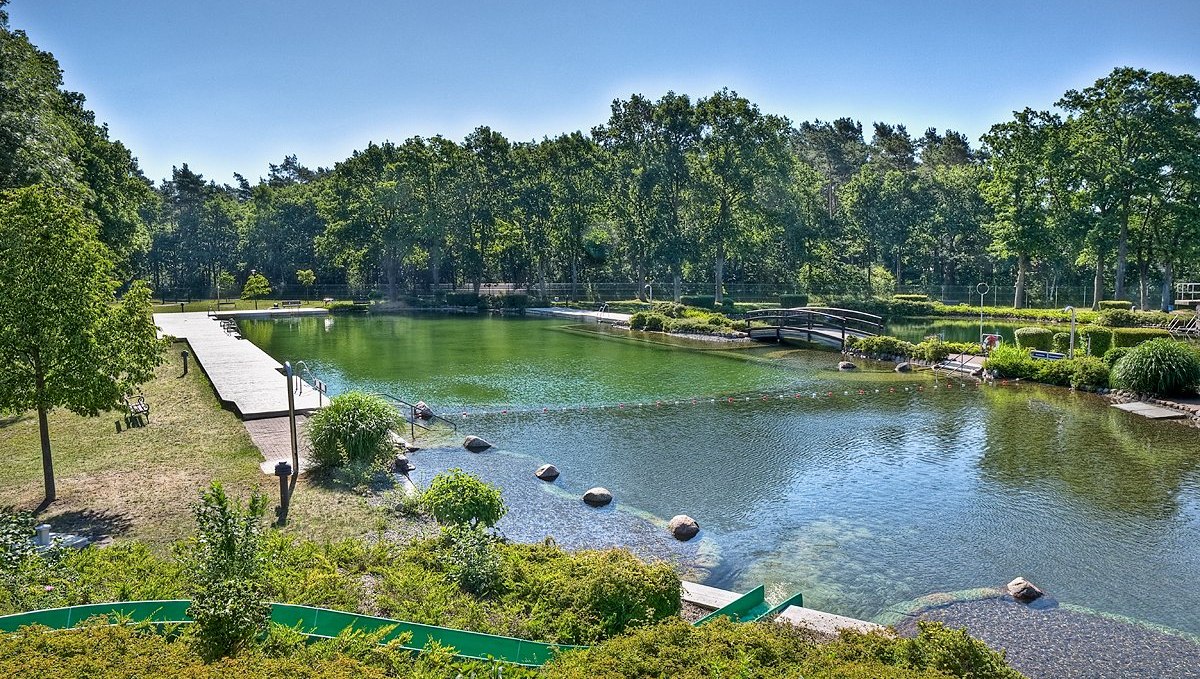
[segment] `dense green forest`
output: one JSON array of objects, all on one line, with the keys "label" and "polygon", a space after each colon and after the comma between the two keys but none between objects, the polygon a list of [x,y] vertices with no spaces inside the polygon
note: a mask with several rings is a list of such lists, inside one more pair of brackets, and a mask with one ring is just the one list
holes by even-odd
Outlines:
[{"label": "dense green forest", "polygon": [[0,190],[41,182],[59,186],[94,218],[128,278],[147,278],[160,295],[212,295],[220,282],[226,291],[257,271],[281,292],[301,289],[297,271],[315,271],[317,290],[397,295],[504,282],[545,294],[581,294],[600,283],[621,283],[630,294],[652,281],[657,296],[756,289],[836,295],[888,294],[913,288],[963,302],[978,281],[988,282],[1016,305],[1064,300],[1129,299],[1148,309],[1172,302],[1172,283],[1200,275],[1196,260],[1200,237],[1200,85],[1194,77],[1121,67],[1085,89],[1067,91],[1051,110],[1026,109],[993,126],[976,147],[961,133],[933,128],[915,136],[902,124],[863,124],[850,118],[794,123],[726,89],[698,99],[670,92],[656,99],[636,94],[613,102],[609,117],[591,130],[520,142],[482,125],[459,142],[439,136],[370,144],[330,168],[309,169],[289,155],[255,183],[238,174],[233,184],[218,184],[181,162],[157,187],[144,177],[131,153],[85,108],[83,95],[64,91],[57,61],[0,18]]}]

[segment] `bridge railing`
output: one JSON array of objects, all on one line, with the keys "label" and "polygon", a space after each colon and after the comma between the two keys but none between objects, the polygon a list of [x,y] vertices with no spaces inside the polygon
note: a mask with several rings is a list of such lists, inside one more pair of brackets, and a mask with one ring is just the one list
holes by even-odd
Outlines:
[{"label": "bridge railing", "polygon": [[748,322],[765,321],[780,327],[807,328],[825,328],[850,331],[856,333],[873,335],[878,334],[883,330],[883,318],[873,314],[852,310],[823,307],[804,307],[788,309],[764,309],[747,312],[745,318]]}]

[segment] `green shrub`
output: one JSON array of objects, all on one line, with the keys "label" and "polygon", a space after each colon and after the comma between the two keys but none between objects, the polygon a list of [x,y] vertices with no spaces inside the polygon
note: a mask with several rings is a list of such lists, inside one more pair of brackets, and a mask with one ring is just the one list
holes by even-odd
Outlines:
[{"label": "green shrub", "polygon": [[672,302],[655,302],[652,307],[652,311],[669,318],[675,319],[684,317],[688,311],[685,305]]},{"label": "green shrub", "polygon": [[608,641],[585,650],[563,654],[545,667],[545,675],[551,679],[579,679],[633,677],[671,677],[675,679],[708,679],[714,677],[761,679],[814,677],[848,679],[933,679],[937,677],[970,677],[974,679],[1020,679],[1021,675],[1006,665],[1003,656],[960,630],[951,630],[937,623],[920,623],[918,636],[909,640],[881,633],[866,634],[847,632],[828,644],[817,644],[810,633],[790,625],[773,623],[735,623],[724,617],[701,626],[691,626],[681,620],[670,620]]},{"label": "green shrub", "polygon": [[436,475],[423,495],[423,504],[440,524],[457,526],[492,527],[503,517],[507,510],[499,489],[460,469],[456,468]]},{"label": "green shrub", "polygon": [[1031,357],[1028,350],[1012,345],[1002,343],[990,352],[988,357],[984,362],[984,367],[990,371],[994,371],[999,377],[1014,379],[1031,379],[1036,375],[1038,368],[1036,360]]},{"label": "green shrub", "polygon": [[445,303],[450,306],[469,307],[479,307],[481,302],[480,294],[472,292],[449,292],[445,294]]},{"label": "green shrub", "polygon": [[1112,330],[1101,326],[1091,325],[1086,325],[1078,329],[1079,340],[1082,348],[1086,349],[1087,354],[1091,356],[1102,356],[1112,347]]},{"label": "green shrub", "polygon": [[507,295],[499,296],[500,304],[501,308],[510,309],[524,309],[530,307],[530,298],[528,294],[520,293],[513,293]]},{"label": "green shrub", "polygon": [[1152,339],[1171,337],[1168,330],[1161,328],[1132,328],[1121,327],[1112,329],[1112,347],[1133,347]]},{"label": "green shrub", "polygon": [[187,613],[195,623],[191,629],[201,655],[208,660],[232,655],[252,642],[266,630],[270,615],[270,606],[265,597],[262,556],[260,550],[267,498],[255,491],[247,505],[229,498],[219,482],[214,481],[204,493],[194,511],[198,536],[187,545],[182,559],[191,585],[192,602]]},{"label": "green shrub", "polygon": [[929,302],[930,300],[928,295],[924,294],[896,294],[892,296],[893,300],[904,302]]},{"label": "green shrub", "polygon": [[1118,361],[1119,361],[1133,348],[1129,347],[1116,347],[1118,348],[1113,348],[1104,353],[1103,360],[1110,370],[1114,368]]},{"label": "green shrub", "polygon": [[779,297],[779,305],[783,308],[795,308],[808,306],[809,302],[809,298],[807,294],[781,294]]},{"label": "green shrub", "polygon": [[1134,302],[1122,300],[1101,300],[1098,304],[1099,309],[1102,311],[1111,309],[1126,310],[1132,310]]},{"label": "green shrub", "polygon": [[1081,356],[1068,361],[1073,367],[1070,377],[1070,385],[1078,389],[1083,388],[1092,389],[1105,388],[1109,386],[1110,376],[1110,369],[1106,361],[1095,357]]},{"label": "green shrub", "polygon": [[1053,334],[1052,345],[1053,351],[1059,353],[1066,354],[1069,352],[1071,335],[1069,332],[1057,332]]},{"label": "green shrub", "polygon": [[1015,338],[1017,346],[1025,349],[1029,349],[1045,351],[1051,351],[1054,331],[1041,327],[1025,327],[1015,330]]},{"label": "green shrub", "polygon": [[1054,360],[1044,359],[1033,359],[1036,367],[1032,379],[1041,383],[1059,386],[1069,386],[1074,371],[1074,366],[1072,361],[1065,359]]},{"label": "green shrub", "polygon": [[651,313],[646,316],[645,330],[650,331],[660,332],[665,329],[667,320],[663,315],[655,313]]},{"label": "green shrub", "polygon": [[1115,386],[1139,393],[1147,393],[1168,396],[1193,393],[1200,382],[1200,358],[1188,345],[1166,338],[1151,339],[1136,346],[1117,362],[1112,372],[1112,380]]},{"label": "green shrub", "polygon": [[368,305],[364,304],[360,304],[347,300],[333,301],[326,307],[330,314],[359,313],[363,313],[368,311]]},{"label": "green shrub", "polygon": [[715,307],[715,296],[709,295],[684,295],[680,297],[681,303],[687,306],[711,309]]},{"label": "green shrub", "polygon": [[849,340],[848,347],[853,350],[868,356],[879,357],[909,357],[914,355],[917,347],[911,343],[891,336],[880,335]]},{"label": "green shrub", "polygon": [[306,434],[310,441],[313,453],[312,462],[319,468],[334,469],[352,464],[368,465],[386,461],[394,451],[388,432],[399,426],[401,420],[395,409],[379,396],[358,392],[347,392],[332,399],[328,406],[313,413],[308,421]]},{"label": "green shrub", "polygon": [[443,531],[442,538],[446,545],[443,555],[443,569],[447,574],[463,591],[476,595],[489,595],[497,589],[501,581],[501,559],[495,548],[496,538],[477,526],[464,524],[447,526]]},{"label": "green shrub", "polygon": [[630,318],[630,328],[634,330],[643,330],[646,326],[648,318],[650,314],[644,311],[639,311],[632,314]]},{"label": "green shrub", "polygon": [[1110,308],[1101,310],[1095,322],[1098,325],[1113,328],[1125,328],[1136,327],[1141,324],[1138,313],[1128,309]]}]

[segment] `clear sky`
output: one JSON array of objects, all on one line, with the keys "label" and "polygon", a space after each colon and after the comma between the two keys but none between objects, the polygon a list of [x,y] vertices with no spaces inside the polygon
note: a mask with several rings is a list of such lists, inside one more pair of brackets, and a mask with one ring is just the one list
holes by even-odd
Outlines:
[{"label": "clear sky", "polygon": [[508,2],[330,0],[12,0],[9,23],[60,59],[68,88],[84,92],[92,109],[138,156],[147,175],[157,181],[184,162],[218,182],[231,182],[235,170],[254,180],[289,153],[311,167],[331,165],[368,142],[442,133],[457,140],[482,123],[521,141],[590,127],[606,120],[611,99],[639,92],[655,98],[670,89],[699,97],[726,86],[792,121],[849,116],[865,121],[903,122],[917,136],[928,126],[961,130],[973,139],[1020,107],[1048,108],[1068,88],[1084,88],[1119,65],[1200,75],[1200,0],[1069,0],[750,1]]}]

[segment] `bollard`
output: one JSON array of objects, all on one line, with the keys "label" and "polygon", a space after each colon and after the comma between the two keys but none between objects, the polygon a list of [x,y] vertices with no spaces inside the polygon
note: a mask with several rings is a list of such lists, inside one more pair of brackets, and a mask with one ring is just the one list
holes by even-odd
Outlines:
[{"label": "bollard", "polygon": [[40,546],[49,546],[51,543],[50,533],[51,525],[43,523],[35,527],[36,535],[36,544]]},{"label": "bollard", "polygon": [[286,525],[288,511],[290,503],[289,485],[288,480],[292,473],[292,466],[286,461],[280,461],[275,465],[274,474],[279,477],[281,503],[277,510],[278,519],[277,525]]},{"label": "bollard", "polygon": [[189,368],[189,353],[186,349],[181,352],[181,356],[183,361],[183,375],[187,376]]}]

